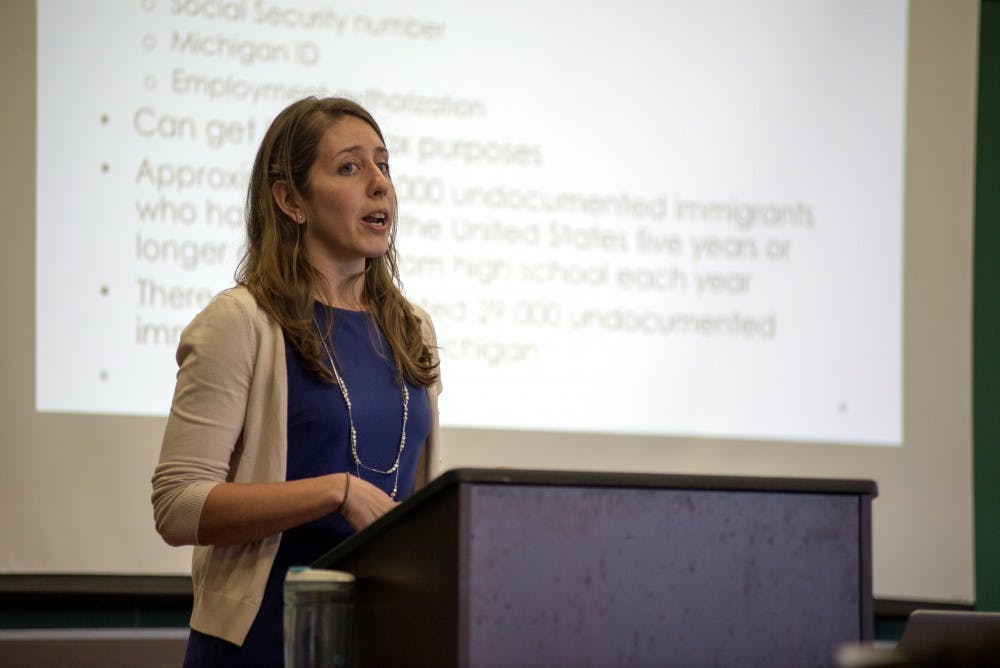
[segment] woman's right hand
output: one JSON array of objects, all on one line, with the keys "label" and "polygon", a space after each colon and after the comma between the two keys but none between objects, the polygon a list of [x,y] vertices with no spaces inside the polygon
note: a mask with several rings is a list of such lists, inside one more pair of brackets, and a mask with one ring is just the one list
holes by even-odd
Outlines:
[{"label": "woman's right hand", "polygon": [[342,479],[347,484],[346,493],[340,512],[352,527],[356,530],[361,530],[398,505],[389,495],[374,485],[358,477],[343,474],[350,477],[349,484],[347,478]]}]

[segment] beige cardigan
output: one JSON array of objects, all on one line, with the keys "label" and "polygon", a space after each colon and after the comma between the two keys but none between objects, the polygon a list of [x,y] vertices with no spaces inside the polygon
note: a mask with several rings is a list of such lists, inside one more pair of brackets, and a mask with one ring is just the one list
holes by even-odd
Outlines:
[{"label": "beige cardigan", "polygon": [[[253,543],[231,546],[197,546],[199,518],[207,495],[214,486],[225,481],[246,482],[284,481],[286,473],[287,435],[287,384],[284,341],[280,327],[269,320],[246,289],[239,286],[219,294],[183,331],[176,356],[179,366],[174,397],[162,444],[160,458],[152,479],[155,528],[170,545],[195,544],[192,567],[194,602],[190,628],[241,645],[257,613],[280,539],[280,534]],[[440,467],[437,401],[441,382],[428,389],[432,426],[417,473],[417,486],[437,474]],[[428,344],[436,351],[436,339],[429,315],[417,308]]]}]

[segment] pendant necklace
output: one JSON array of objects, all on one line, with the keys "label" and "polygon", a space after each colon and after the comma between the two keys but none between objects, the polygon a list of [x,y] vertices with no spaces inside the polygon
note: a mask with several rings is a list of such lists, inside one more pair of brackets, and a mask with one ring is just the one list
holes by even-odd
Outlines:
[{"label": "pendant necklace", "polygon": [[359,478],[361,469],[383,475],[395,475],[394,482],[390,498],[395,500],[398,490],[399,471],[401,458],[406,442],[406,429],[408,418],[409,390],[404,381],[400,383],[402,398],[402,427],[400,439],[395,461],[392,466],[387,469],[381,469],[366,465],[359,457],[357,441],[357,434],[353,418],[351,402],[346,384],[340,375],[326,341],[322,334],[317,321],[314,316],[314,322],[332,371],[343,398],[347,411],[349,427],[351,452],[356,469],[356,473]]}]

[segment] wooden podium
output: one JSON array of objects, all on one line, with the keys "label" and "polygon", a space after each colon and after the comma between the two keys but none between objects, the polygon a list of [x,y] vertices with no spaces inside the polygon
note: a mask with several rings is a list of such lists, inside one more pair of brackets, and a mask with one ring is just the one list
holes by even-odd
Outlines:
[{"label": "wooden podium", "polygon": [[832,666],[838,644],[871,640],[873,627],[871,575],[871,503],[877,492],[873,481],[825,480],[504,470],[457,469],[447,472],[384,517],[322,557],[313,566],[349,571],[358,578],[354,657],[358,665],[373,666],[757,666]]}]

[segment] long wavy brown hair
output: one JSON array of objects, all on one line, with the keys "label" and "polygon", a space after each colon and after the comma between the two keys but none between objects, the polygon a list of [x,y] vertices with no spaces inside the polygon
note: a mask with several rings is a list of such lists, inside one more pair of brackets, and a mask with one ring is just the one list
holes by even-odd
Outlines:
[{"label": "long wavy brown hair", "polygon": [[[249,290],[260,306],[282,329],[308,369],[334,383],[333,373],[324,363],[324,348],[313,319],[313,301],[325,286],[321,274],[307,261],[301,241],[301,225],[281,211],[272,194],[272,183],[284,180],[298,199],[310,194],[309,171],[317,156],[318,145],[326,130],[344,116],[353,116],[369,124],[384,143],[382,132],[373,117],[356,102],[341,98],[306,98],[290,105],[277,115],[263,138],[254,163],[247,194],[246,213],[247,248],[236,272],[236,282]],[[387,254],[366,260],[363,276],[363,300],[389,344],[399,375],[414,385],[427,386],[434,384],[438,377],[436,356],[422,337],[420,319],[401,292],[396,258],[395,223],[390,234]]]}]

